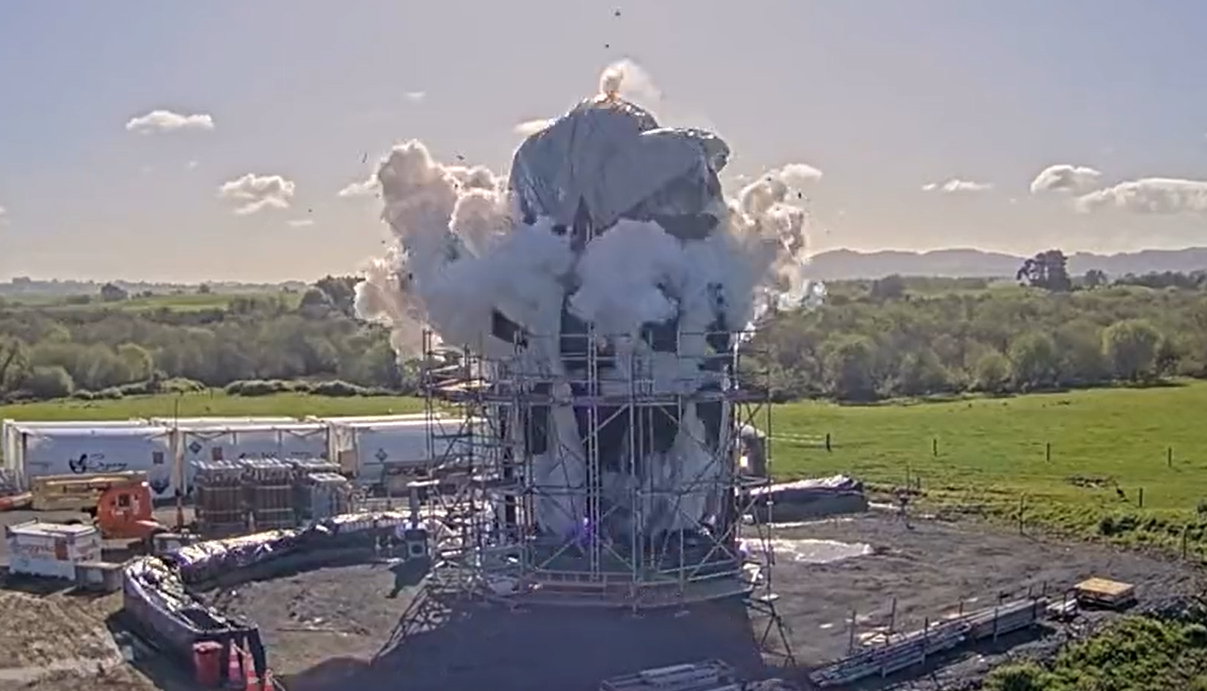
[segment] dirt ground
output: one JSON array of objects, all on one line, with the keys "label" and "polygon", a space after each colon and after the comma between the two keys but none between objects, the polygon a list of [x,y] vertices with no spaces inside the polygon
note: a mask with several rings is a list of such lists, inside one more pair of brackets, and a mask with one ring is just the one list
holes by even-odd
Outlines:
[{"label": "dirt ground", "polygon": [[[722,658],[752,674],[768,673],[758,640],[766,621],[737,606],[718,604],[636,617],[622,613],[574,610],[510,612],[484,605],[442,613],[446,620],[439,626],[394,641],[396,624],[414,599],[413,574],[395,573],[383,565],[320,570],[276,582],[251,584],[216,596],[221,604],[250,617],[262,627],[274,667],[287,676],[290,691],[315,691],[396,689],[405,678],[407,690],[492,688],[501,691],[528,691],[541,688],[593,691],[602,678],[639,669],[713,657]],[[777,562],[772,576],[777,608],[789,628],[789,645],[798,664],[811,667],[845,655],[851,638],[850,619],[854,609],[857,641],[888,627],[896,598],[895,631],[911,630],[959,611],[991,606],[1000,598],[1021,597],[1030,592],[1060,593],[1087,577],[1098,575],[1136,584],[1142,602],[1160,602],[1195,592],[1197,577],[1183,565],[1094,546],[1051,544],[1010,533],[916,520],[910,528],[885,514],[875,514],[782,527],[775,531]],[[804,538],[867,544],[871,554],[825,565],[797,559]],[[1000,651],[981,650],[954,661],[955,676],[979,675],[995,661]]]},{"label": "dirt ground", "polygon": [[[111,691],[154,691],[158,688],[144,675],[125,662],[107,624],[109,618],[121,608],[121,593],[98,596],[73,592],[68,584],[0,576],[0,684],[0,691],[76,691],[83,688]],[[39,513],[14,511],[0,513],[0,525],[11,525],[33,519],[56,521],[85,518],[78,514],[57,512]],[[0,562],[7,566],[6,543],[0,539]]]},{"label": "dirt ground", "polygon": [[[751,674],[768,674],[769,658],[757,641],[766,621],[733,602],[641,615],[595,610],[534,610],[514,612],[487,605],[458,605],[416,597],[420,575],[413,567],[379,564],[325,569],[206,595],[213,603],[249,617],[261,627],[271,664],[292,691],[478,689],[517,691],[556,688],[560,691],[594,691],[602,678],[639,669],[713,657],[724,659]],[[1060,545],[979,527],[914,520],[910,529],[890,515],[876,513],[776,528],[773,582],[777,609],[789,628],[789,645],[799,665],[811,667],[844,654],[851,638],[850,619],[854,609],[857,641],[888,626],[896,599],[895,631],[910,630],[960,610],[990,606],[1001,597],[1023,596],[1030,591],[1058,593],[1093,574],[1137,584],[1142,606],[1165,602],[1197,591],[1198,575],[1182,564],[1090,545]],[[0,656],[0,687],[59,691],[81,688],[78,660],[113,660],[116,650],[104,629],[104,618],[120,604],[117,595],[90,600],[60,593],[42,596],[0,588],[0,610],[21,622],[0,630],[0,650],[21,650],[17,656]],[[931,678],[909,680],[910,688],[950,687],[984,672],[1011,643],[1037,644],[1023,639],[1003,641],[997,649],[965,653]],[[818,563],[806,555],[818,551],[803,539],[868,545],[868,554],[832,563]],[[104,680],[88,680],[88,688],[146,690],[156,688],[119,663]],[[5,669],[59,666],[72,680],[45,679],[33,686]],[[399,620],[412,622],[413,629],[400,636]],[[882,689],[901,680],[876,681]]]}]

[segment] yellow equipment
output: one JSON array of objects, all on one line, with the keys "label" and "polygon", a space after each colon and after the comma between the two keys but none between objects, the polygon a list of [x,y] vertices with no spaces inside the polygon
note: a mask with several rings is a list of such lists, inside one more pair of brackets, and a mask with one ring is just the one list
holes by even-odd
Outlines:
[{"label": "yellow equipment", "polygon": [[36,511],[76,511],[95,514],[102,497],[111,489],[142,485],[147,482],[147,473],[143,471],[122,471],[118,472],[81,475],[56,475],[36,477],[30,479],[31,508]]}]

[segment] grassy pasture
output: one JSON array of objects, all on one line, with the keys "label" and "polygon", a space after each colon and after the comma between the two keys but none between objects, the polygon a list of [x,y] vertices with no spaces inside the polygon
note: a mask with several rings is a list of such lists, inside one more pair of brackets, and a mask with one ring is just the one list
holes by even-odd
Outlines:
[{"label": "grassy pasture", "polygon": [[[1127,542],[1178,545],[1188,525],[1190,542],[1207,541],[1207,523],[1196,512],[1199,501],[1207,498],[1207,382],[1148,389],[1104,389],[1000,398],[977,398],[946,402],[895,402],[872,406],[841,406],[828,403],[797,403],[776,407],[772,419],[772,467],[778,478],[815,477],[845,472],[879,487],[921,483],[924,504],[955,513],[968,513],[1015,521],[1021,499],[1026,523]],[[89,401],[64,401],[0,406],[0,418],[35,420],[91,420],[183,416],[325,416],[415,412],[421,408],[420,400],[400,397],[332,398],[302,394],[243,397],[216,392]],[[831,451],[825,449],[825,434],[831,437]]]}]

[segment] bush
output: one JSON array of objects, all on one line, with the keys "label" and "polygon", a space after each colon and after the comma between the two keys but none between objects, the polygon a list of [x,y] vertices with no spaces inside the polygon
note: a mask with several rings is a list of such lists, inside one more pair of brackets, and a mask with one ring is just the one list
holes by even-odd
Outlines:
[{"label": "bush", "polygon": [[367,396],[375,394],[368,388],[346,382],[339,380],[318,382],[310,386],[310,393],[321,396],[338,397],[346,397]]},{"label": "bush", "polygon": [[224,389],[227,394],[252,397],[257,396],[266,396],[280,393],[293,392],[305,387],[292,382],[277,380],[242,380],[229,383]]},{"label": "bush", "polygon": [[63,366],[52,365],[54,366],[39,366],[33,367],[31,373],[24,383],[24,387],[35,397],[41,399],[49,399],[66,397],[72,394],[75,388],[73,379]]},{"label": "bush", "polygon": [[164,393],[194,393],[206,391],[207,387],[203,383],[187,378],[178,377],[162,380],[158,384],[158,391]]}]

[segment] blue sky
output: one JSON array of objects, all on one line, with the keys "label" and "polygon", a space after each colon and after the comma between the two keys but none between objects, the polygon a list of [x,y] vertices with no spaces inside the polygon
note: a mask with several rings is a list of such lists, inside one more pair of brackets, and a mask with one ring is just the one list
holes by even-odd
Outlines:
[{"label": "blue sky", "polygon": [[[732,144],[732,174],[751,174],[788,163],[805,163],[824,172],[809,188],[816,250],[972,246],[1026,253],[1053,246],[1101,251],[1207,244],[1207,94],[1195,80],[1207,60],[1207,2],[1163,0],[1146,4],[1099,0],[927,1],[663,0],[638,3],[550,0],[482,2],[263,0],[5,2],[0,7],[0,276],[270,280],[354,271],[386,237],[373,198],[339,198],[394,141],[418,137],[442,160],[461,156],[503,172],[518,141],[517,123],[555,115],[594,91],[601,68],[626,56],[642,66],[658,88],[645,101],[667,124],[709,125]],[[280,176],[274,202],[243,216],[217,190],[247,175]],[[127,129],[127,123],[156,109],[203,117],[191,126],[145,134]],[[1094,169],[1053,179],[1059,189],[1029,190],[1037,175],[1051,164]]]}]

